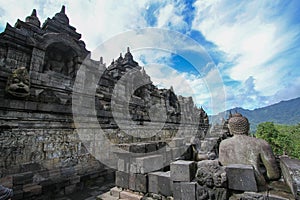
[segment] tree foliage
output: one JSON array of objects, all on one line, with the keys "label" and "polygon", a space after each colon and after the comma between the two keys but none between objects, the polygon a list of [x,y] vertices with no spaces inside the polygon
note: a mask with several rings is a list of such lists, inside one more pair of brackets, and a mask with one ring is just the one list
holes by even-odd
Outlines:
[{"label": "tree foliage", "polygon": [[281,155],[285,154],[291,157],[297,158],[300,159],[300,124],[294,126],[274,124],[273,122],[266,122],[262,123],[257,126],[257,130],[255,134],[256,137],[261,138],[265,140],[271,145],[273,150],[276,155]]}]

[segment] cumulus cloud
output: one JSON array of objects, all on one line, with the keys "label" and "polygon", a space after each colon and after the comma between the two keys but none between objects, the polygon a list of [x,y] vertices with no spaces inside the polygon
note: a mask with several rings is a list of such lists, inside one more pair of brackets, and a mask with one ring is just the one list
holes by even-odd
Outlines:
[{"label": "cumulus cloud", "polygon": [[185,4],[181,4],[169,3],[171,4],[167,4],[158,11],[157,18],[157,27],[162,28],[172,28],[170,29],[181,31],[179,30],[184,30],[188,29],[188,25],[187,24],[184,20],[184,16],[183,13]]},{"label": "cumulus cloud", "polygon": [[[220,50],[227,53],[227,61],[223,60],[223,62],[230,62],[231,66],[221,71],[233,80],[240,82],[240,87],[246,87],[242,90],[228,85],[228,89],[229,96],[233,96],[241,101],[240,105],[244,105],[250,108],[255,108],[258,104],[265,105],[266,101],[262,101],[267,97],[273,96],[281,90],[286,89],[282,83],[283,78],[288,82],[293,81],[294,77],[289,80],[285,78],[290,71],[295,67],[291,61],[290,56],[284,53],[291,48],[295,50],[295,42],[299,41],[300,29],[296,27],[287,29],[288,24],[291,16],[284,12],[281,7],[286,6],[293,6],[280,2],[252,1],[243,2],[221,1],[195,1],[196,15],[193,22],[193,28],[202,32],[207,39],[217,45]],[[249,97],[238,98],[247,92],[253,92]],[[251,81],[251,88],[248,87]],[[287,57],[282,58],[283,54]]]}]

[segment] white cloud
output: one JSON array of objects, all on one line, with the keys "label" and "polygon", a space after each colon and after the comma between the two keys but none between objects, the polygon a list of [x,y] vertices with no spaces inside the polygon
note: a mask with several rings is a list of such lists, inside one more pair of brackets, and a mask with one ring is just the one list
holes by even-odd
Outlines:
[{"label": "white cloud", "polygon": [[[242,86],[246,87],[245,83],[251,76],[253,80],[252,90],[256,92],[252,97],[252,105],[245,103],[252,108],[256,107],[255,100],[263,96],[270,96],[275,95],[278,91],[283,89],[282,80],[287,74],[286,66],[289,60],[279,60],[282,53],[292,46],[297,37],[299,30],[294,28],[287,30],[285,26],[287,22],[283,20],[285,16],[278,15],[274,15],[277,6],[275,2],[272,4],[262,1],[247,1],[242,2],[222,1],[215,0],[215,1],[195,1],[196,15],[193,24],[193,28],[202,32],[206,39],[217,45],[220,50],[226,52],[228,56],[228,61],[233,63],[233,67],[222,71],[232,79],[241,82]],[[237,98],[239,94],[238,88],[230,88],[234,91],[228,91],[234,93]],[[240,106],[244,104],[244,102],[240,102]]]},{"label": "white cloud", "polygon": [[187,29],[187,24],[184,20],[184,16],[182,14],[184,7],[184,5],[183,4],[179,4],[171,3],[166,5],[160,9],[157,15],[157,27],[162,28],[170,28],[174,30],[182,30]]},{"label": "white cloud", "polygon": [[116,35],[128,30],[135,29],[147,26],[147,24],[143,16],[143,11],[146,6],[146,1],[142,0],[137,2],[133,0],[124,1],[120,1],[117,3],[113,1],[99,1],[94,0],[90,1],[71,1],[68,3],[70,16],[72,20],[73,24],[83,36],[83,40],[87,43],[90,50],[93,50],[104,41],[109,39]]}]

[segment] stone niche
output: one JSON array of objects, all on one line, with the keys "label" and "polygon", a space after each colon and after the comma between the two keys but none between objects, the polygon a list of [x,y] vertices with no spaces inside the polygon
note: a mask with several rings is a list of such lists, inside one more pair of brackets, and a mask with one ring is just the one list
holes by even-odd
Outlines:
[{"label": "stone niche", "polygon": [[48,46],[45,53],[43,72],[51,71],[53,72],[62,74],[66,76],[73,77],[75,76],[77,59],[77,55],[75,51],[69,46],[66,45],[62,43],[56,42],[58,43],[53,43]]}]

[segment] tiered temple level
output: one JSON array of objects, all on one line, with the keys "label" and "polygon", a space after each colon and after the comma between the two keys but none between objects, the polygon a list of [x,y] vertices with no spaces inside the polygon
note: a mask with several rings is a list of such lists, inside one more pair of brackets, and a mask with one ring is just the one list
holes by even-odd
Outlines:
[{"label": "tiered temple level", "polygon": [[[15,193],[15,199],[23,199],[42,194],[51,198],[55,194],[68,194],[79,188],[85,180],[103,177],[102,182],[108,181],[112,178],[109,169],[96,160],[90,152],[105,154],[103,151],[99,152],[91,146],[83,143],[73,120],[72,101],[75,97],[73,87],[79,68],[85,68],[83,85],[96,84],[96,92],[93,96],[83,92],[77,95],[85,96],[84,105],[88,107],[95,103],[97,122],[104,131],[107,138],[115,144],[145,141],[158,141],[172,138],[176,135],[189,138],[188,136],[195,133],[200,137],[205,135],[208,127],[208,117],[203,109],[198,109],[190,97],[176,96],[173,89],[159,89],[154,86],[143,68],[135,61],[129,49],[127,51],[123,59],[122,55],[107,68],[101,59],[97,61],[91,59],[90,54],[76,29],[70,25],[64,7],[52,18],[48,18],[42,25],[35,10],[23,21],[19,19],[13,27],[9,23],[0,35],[0,162],[1,183],[13,188]],[[112,99],[116,85],[120,85],[121,77],[128,72],[133,77],[138,77],[117,93],[127,95],[126,90],[131,87],[131,83],[141,83],[140,87],[136,88],[133,93],[129,95],[129,118],[124,118],[129,122],[136,124],[134,131],[141,130],[146,126],[155,129],[156,124],[163,125],[159,132],[152,137],[133,137],[127,134],[133,127],[125,127],[120,129],[117,119],[122,118],[123,112],[117,109],[123,103],[116,100],[112,107]],[[153,116],[155,105],[163,105],[165,118]],[[97,135],[99,131],[87,123],[87,127],[80,127],[90,135]],[[104,73],[101,79],[93,84],[92,76],[100,71]],[[187,129],[179,129],[182,124],[186,125]],[[85,119],[89,121],[88,114]]]}]

